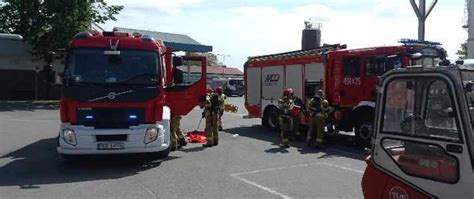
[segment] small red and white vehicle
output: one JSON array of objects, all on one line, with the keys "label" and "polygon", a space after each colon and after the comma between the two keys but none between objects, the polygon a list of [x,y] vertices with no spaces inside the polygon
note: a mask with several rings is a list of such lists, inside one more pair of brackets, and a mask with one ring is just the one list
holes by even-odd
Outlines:
[{"label": "small red and white vehicle", "polygon": [[382,76],[377,91],[377,102],[374,141],[372,148],[372,154],[365,160],[368,164],[362,179],[362,188],[365,199],[381,199],[450,198],[474,198],[474,147],[473,127],[474,121],[474,68],[460,65],[455,66],[440,66],[436,67],[416,66],[393,70]]},{"label": "small red and white vehicle", "polygon": [[156,154],[156,157],[166,157],[170,151],[170,121],[171,115],[186,115],[198,104],[198,100],[206,91],[206,75],[202,75],[198,81],[193,83],[179,82],[173,76],[180,71],[175,70],[176,66],[186,62],[191,62],[195,65],[201,66],[202,74],[206,74],[206,65],[207,61],[205,57],[173,57],[173,49],[166,47],[162,41],[146,36],[115,31],[113,32],[84,32],[76,34],[69,45],[67,59],[64,72],[63,89],[60,110],[61,125],[59,131],[57,151],[65,157],[71,157],[75,155],[131,153],[147,153]]},{"label": "small red and white vehicle", "polygon": [[[345,49],[346,45],[329,45],[310,50],[303,50],[263,56],[250,57],[244,67],[245,91],[245,105],[249,113],[249,117],[262,118],[262,125],[274,129],[278,128],[278,113],[277,104],[284,88],[292,88],[296,97],[302,99],[303,103],[307,104],[314,94],[321,88],[331,107],[335,107],[335,115],[328,121],[335,125],[337,130],[350,132],[355,131],[356,138],[359,143],[368,144],[371,140],[375,110],[375,89],[379,76],[392,69],[400,68],[410,65],[412,61],[409,55],[422,50],[423,56],[417,61],[436,62],[432,57],[439,56],[443,57],[444,51],[437,42],[421,42],[414,40],[400,40],[404,45],[394,46],[387,46],[357,49]],[[308,119],[301,113],[300,124],[308,124]]]}]

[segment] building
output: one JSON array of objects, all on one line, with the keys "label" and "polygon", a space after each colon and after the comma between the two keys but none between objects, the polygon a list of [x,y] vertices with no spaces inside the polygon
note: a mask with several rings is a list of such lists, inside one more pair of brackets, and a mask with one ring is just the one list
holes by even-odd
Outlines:
[{"label": "building", "polygon": [[[208,66],[207,69],[207,76],[208,84],[212,79],[221,78],[243,78],[243,72],[237,68],[232,67],[214,66]],[[197,66],[181,66],[177,68],[181,70],[182,70],[184,75],[184,80],[188,83],[197,81],[201,76],[201,67]]]},{"label": "building", "polygon": [[58,60],[52,63],[52,70],[56,78],[54,78],[56,81],[51,82],[50,89],[54,91],[49,93],[50,96],[46,96],[44,87],[45,81],[42,74],[44,66],[48,64],[43,61],[37,59],[30,53],[31,47],[26,43],[25,43],[22,36],[14,34],[0,34],[0,100],[21,100],[41,98],[58,98],[59,84],[58,72],[62,72],[63,64]]}]

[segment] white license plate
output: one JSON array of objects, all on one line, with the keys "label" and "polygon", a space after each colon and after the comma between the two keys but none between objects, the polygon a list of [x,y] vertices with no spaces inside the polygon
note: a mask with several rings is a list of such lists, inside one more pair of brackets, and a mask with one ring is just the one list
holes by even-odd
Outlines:
[{"label": "white license plate", "polygon": [[97,145],[97,149],[100,150],[119,150],[124,149],[124,143],[98,143]]}]

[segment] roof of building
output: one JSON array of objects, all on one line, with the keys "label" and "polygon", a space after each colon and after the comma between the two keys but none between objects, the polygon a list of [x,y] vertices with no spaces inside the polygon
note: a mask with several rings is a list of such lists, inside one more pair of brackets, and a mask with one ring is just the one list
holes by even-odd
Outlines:
[{"label": "roof of building", "polygon": [[[239,68],[227,67],[214,66],[210,66],[208,67],[207,68],[207,74],[214,74],[233,75],[243,75],[243,72],[238,69]],[[199,66],[190,66],[190,72],[193,73],[200,73],[201,71],[201,67]],[[188,70],[188,66],[179,66],[178,68],[184,72],[187,72]]]},{"label": "roof of building", "polygon": [[21,40],[19,41],[23,40],[23,37],[20,35],[16,34],[0,33],[0,39],[3,40]]},{"label": "roof of building", "polygon": [[115,27],[114,30],[119,31],[126,32],[131,34],[132,33],[137,32],[143,35],[148,35],[155,38],[163,41],[167,47],[171,47],[174,51],[197,52],[212,52],[212,46],[204,45],[201,44],[195,40],[188,36],[183,34],[178,34],[161,32],[145,30],[133,29],[129,28]]}]

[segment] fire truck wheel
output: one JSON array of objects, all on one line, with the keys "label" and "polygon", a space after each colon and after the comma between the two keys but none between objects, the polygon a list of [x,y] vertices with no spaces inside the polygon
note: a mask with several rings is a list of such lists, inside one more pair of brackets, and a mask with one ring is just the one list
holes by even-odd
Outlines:
[{"label": "fire truck wheel", "polygon": [[365,121],[366,122],[359,122],[355,127],[356,144],[362,147],[370,147],[371,143],[370,144],[373,133],[373,123]]},{"label": "fire truck wheel", "polygon": [[272,105],[265,110],[262,121],[262,125],[270,129],[271,130],[276,131],[279,129],[278,118],[278,109]]}]

